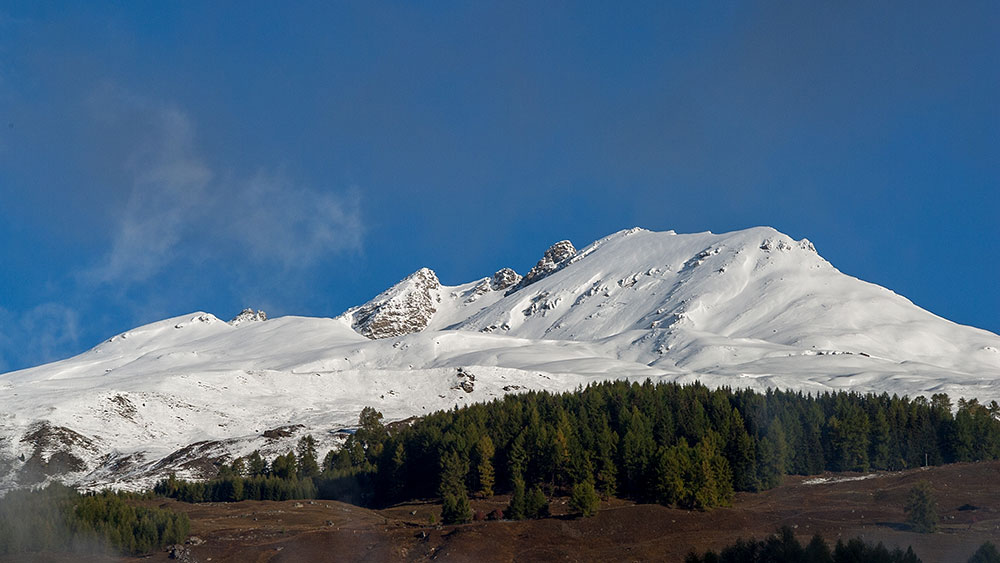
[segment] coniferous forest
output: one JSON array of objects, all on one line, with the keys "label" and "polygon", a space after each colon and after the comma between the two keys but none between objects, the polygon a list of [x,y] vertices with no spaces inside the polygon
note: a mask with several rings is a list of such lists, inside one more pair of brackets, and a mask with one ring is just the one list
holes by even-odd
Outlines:
[{"label": "coniferous forest", "polygon": [[[416,498],[441,498],[443,523],[464,523],[472,517],[469,498],[510,494],[510,504],[500,517],[515,519],[545,517],[549,512],[549,497],[568,496],[571,509],[583,517],[595,514],[601,497],[615,496],[689,509],[705,510],[728,504],[736,491],[758,491],[777,486],[784,474],[810,475],[826,471],[894,470],[953,462],[1000,458],[1000,405],[959,400],[956,410],[946,395],[912,399],[883,394],[831,393],[810,396],[799,392],[711,389],[699,384],[688,385],[616,382],[599,383],[567,393],[530,392],[432,414],[417,420],[386,426],[380,413],[369,407],[362,411],[357,428],[341,448],[319,459],[314,438],[302,436],[295,450],[268,460],[257,452],[221,465],[216,479],[196,483],[171,477],[158,483],[152,493],[189,502],[326,498],[379,507]],[[82,495],[58,485],[43,490],[11,492],[0,506],[0,554],[49,549],[111,548],[122,553],[143,553],[183,539],[189,531],[187,517],[167,511],[142,508],[126,502],[127,494]]]},{"label": "coniferous forest", "polygon": [[591,514],[596,507],[595,496],[617,496],[701,511],[730,503],[735,491],[758,491],[776,486],[785,474],[811,475],[825,471],[894,470],[959,461],[987,460],[1000,458],[1000,405],[960,400],[956,411],[946,394],[911,399],[883,394],[829,393],[813,396],[798,392],[713,389],[698,385],[615,382],[597,383],[570,393],[531,392],[433,414],[389,431],[373,408],[363,410],[358,428],[339,452],[331,452],[318,464],[313,439],[303,437],[297,449],[268,463],[256,454],[223,467],[220,479],[206,483],[161,482],[155,492],[187,500],[218,500],[304,498],[314,495],[379,506],[416,498],[441,497],[444,522],[466,522],[470,517],[468,497],[507,493],[513,495],[506,517],[514,519],[546,515],[549,495],[570,495],[580,513]]},{"label": "coniferous forest", "polygon": [[186,514],[161,509],[140,507],[126,501],[138,495],[110,492],[82,495],[63,485],[53,484],[44,489],[11,491],[0,501],[0,555],[45,551],[59,551],[88,554],[120,553],[134,555],[147,553],[184,540],[189,533],[190,523]]},{"label": "coniferous forest", "polygon": [[[793,530],[786,526],[767,539],[741,539],[718,552],[708,551],[701,555],[692,552],[685,559],[685,563],[920,563],[921,559],[909,547],[905,551],[900,548],[889,549],[880,542],[874,545],[859,538],[853,538],[846,541],[840,538],[832,548],[822,536],[816,535],[804,546],[795,538]],[[985,542],[965,563],[1000,563],[1000,554],[993,543]]]}]

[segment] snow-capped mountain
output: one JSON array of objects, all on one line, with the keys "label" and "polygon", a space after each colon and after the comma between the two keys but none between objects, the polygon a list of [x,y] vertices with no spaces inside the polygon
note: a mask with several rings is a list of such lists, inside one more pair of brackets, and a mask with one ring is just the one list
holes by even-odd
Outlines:
[{"label": "snow-capped mountain", "polygon": [[527,389],[570,390],[587,382],[611,378],[648,379],[762,388],[775,386],[812,392],[844,389],[916,395],[938,393],[1000,401],[1000,336],[939,318],[886,289],[842,274],[820,256],[807,240],[796,241],[768,227],[723,234],[680,234],[633,229],[615,233],[578,251],[568,240],[554,244],[523,278],[509,268],[460,286],[443,286],[434,272],[424,267],[368,302],[335,318],[267,317],[262,311],[246,310],[228,323],[200,311],[126,331],[74,358],[0,376],[0,488],[56,477],[82,486],[143,486],[173,470],[184,477],[211,475],[211,460],[248,454],[256,448],[271,454],[285,451],[306,432],[320,440],[320,449],[336,446],[363,406],[374,406],[392,420]]}]

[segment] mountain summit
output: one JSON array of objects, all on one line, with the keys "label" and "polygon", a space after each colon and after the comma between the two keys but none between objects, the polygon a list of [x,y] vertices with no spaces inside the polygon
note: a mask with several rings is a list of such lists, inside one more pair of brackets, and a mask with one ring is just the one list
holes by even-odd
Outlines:
[{"label": "mountain summit", "polygon": [[0,376],[4,413],[0,414],[0,487],[38,483],[54,477],[86,487],[147,485],[170,471],[182,477],[206,476],[206,460],[227,459],[259,449],[266,454],[284,453],[304,432],[317,437],[321,449],[336,446],[343,437],[334,431],[354,424],[362,407],[372,406],[394,420],[530,389],[561,391],[608,378],[688,382],[756,388],[778,387],[813,392],[831,390],[928,395],[939,392],[987,401],[1000,398],[1000,336],[939,318],[891,291],[841,273],[819,255],[809,240],[796,240],[768,227],[725,233],[678,234],[629,228],[577,250],[568,240],[555,243],[523,278],[510,268],[458,286],[443,285],[433,270],[422,268],[365,303],[334,318],[284,317],[266,320],[262,312],[244,311],[230,325],[207,313],[192,313],[127,331],[74,358]]}]

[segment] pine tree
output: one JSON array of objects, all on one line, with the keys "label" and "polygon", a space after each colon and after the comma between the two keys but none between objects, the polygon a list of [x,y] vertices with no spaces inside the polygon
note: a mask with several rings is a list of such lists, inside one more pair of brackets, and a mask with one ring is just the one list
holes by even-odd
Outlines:
[{"label": "pine tree", "polygon": [[271,468],[271,475],[280,479],[286,480],[291,478],[297,473],[297,464],[294,452],[290,451],[285,456],[278,456],[272,461]]},{"label": "pine tree", "polygon": [[493,488],[495,479],[493,461],[493,457],[495,453],[495,448],[493,442],[488,435],[483,435],[476,445],[476,458],[477,460],[476,469],[478,485],[477,494],[484,498],[492,497],[494,493]]},{"label": "pine tree", "polygon": [[442,498],[442,509],[441,520],[443,524],[460,524],[469,522],[470,518],[471,508],[467,496],[447,493]]},{"label": "pine tree", "polygon": [[872,420],[871,439],[871,452],[870,457],[871,465],[877,469],[890,469],[890,450],[891,438],[888,420],[883,409],[879,408],[876,412]]},{"label": "pine tree", "polygon": [[992,542],[987,541],[978,548],[978,549],[968,561],[967,563],[1000,563],[1000,552]]},{"label": "pine tree", "polygon": [[621,446],[622,463],[624,470],[624,479],[627,490],[632,494],[643,497],[643,492],[647,490],[646,484],[647,471],[650,464],[650,456],[654,454],[656,449],[651,426],[647,419],[637,407],[633,406],[629,419],[627,429],[623,438]]},{"label": "pine tree", "polygon": [[693,477],[691,481],[692,497],[692,507],[701,510],[706,510],[724,503],[720,489],[720,477],[715,470],[714,455],[711,444],[704,438],[694,450],[693,469]]},{"label": "pine tree", "polygon": [[317,461],[316,442],[314,438],[310,435],[301,437],[297,445],[298,457],[298,462],[297,473],[299,478],[310,478],[320,474],[319,466]]},{"label": "pine tree", "polygon": [[589,517],[596,514],[600,505],[600,499],[595,489],[593,484],[589,479],[573,486],[569,505],[572,510],[579,513],[584,517]]},{"label": "pine tree", "polygon": [[266,460],[261,455],[259,450],[254,450],[249,456],[247,464],[248,472],[251,477],[259,477],[268,474],[268,465]]},{"label": "pine tree", "polygon": [[804,560],[813,563],[833,563],[833,558],[831,550],[824,539],[818,534],[814,535],[809,544],[805,547]]},{"label": "pine tree", "polygon": [[597,450],[596,463],[597,467],[596,480],[596,485],[602,496],[607,498],[615,494],[617,487],[618,471],[615,461],[617,446],[617,435],[609,427],[607,418],[605,415],[602,419],[602,427],[597,436]]},{"label": "pine tree", "polygon": [[442,516],[442,523],[451,524],[468,522],[470,518],[470,508],[465,483],[465,479],[468,472],[468,462],[456,450],[449,450],[441,456],[441,479],[439,490],[443,503]]},{"label": "pine tree", "polygon": [[[382,486],[388,498],[394,501],[401,496],[406,487],[407,475],[405,470],[406,466],[406,452],[402,441],[396,443],[386,473],[390,482]],[[380,463],[380,475],[383,467]]]},{"label": "pine tree", "polygon": [[681,449],[678,445],[667,448],[661,447],[658,452],[656,467],[656,483],[655,487],[656,501],[665,506],[680,504],[685,494],[684,471],[685,460],[681,460]]},{"label": "pine tree", "polygon": [[237,457],[239,458],[234,459],[231,465],[232,470],[235,476],[240,477],[247,477],[247,469],[245,460],[241,457]]},{"label": "pine tree", "polygon": [[575,442],[569,417],[564,409],[558,408],[556,414],[556,425],[552,433],[553,463],[553,473],[552,484],[561,486],[565,485],[571,481],[571,455],[572,443]]},{"label": "pine tree", "polygon": [[728,439],[726,445],[726,454],[732,468],[734,489],[741,491],[755,491],[759,489],[759,483],[755,469],[756,463],[756,447],[753,439],[746,430],[743,419],[738,410],[732,408]]},{"label": "pine tree", "polygon": [[522,430],[512,441],[508,451],[508,472],[512,477],[512,485],[514,476],[519,477],[523,479],[527,468],[527,462],[528,456],[525,445],[526,439],[525,434]]},{"label": "pine tree", "polygon": [[387,432],[382,422],[384,415],[371,407],[364,407],[359,416],[358,428],[352,437],[356,443],[355,449],[352,453],[352,461],[355,466],[362,466],[365,462],[373,465],[382,453],[383,443],[387,436]]},{"label": "pine tree", "polygon": [[519,475],[515,475],[513,479],[513,488],[510,503],[506,511],[507,517],[513,520],[521,520],[527,518],[526,503],[526,486],[524,480]]},{"label": "pine tree", "polygon": [[543,518],[548,517],[550,513],[549,502],[542,490],[540,486],[536,485],[529,492],[525,500],[525,513],[527,518]]},{"label": "pine tree", "polygon": [[769,424],[767,434],[758,443],[758,448],[756,458],[758,462],[758,470],[757,475],[761,488],[766,489],[774,488],[780,484],[782,476],[786,473],[788,450],[782,425],[775,420]]},{"label": "pine tree", "polygon": [[938,520],[936,501],[927,481],[922,481],[911,489],[905,507],[907,515],[907,521],[915,531],[922,533],[931,533],[936,531]]},{"label": "pine tree", "polygon": [[852,399],[856,396],[852,395],[849,399],[845,397],[840,397],[836,416],[830,418],[831,438],[838,469],[844,471],[866,471],[869,466],[868,450],[869,442],[869,422],[866,414]]}]

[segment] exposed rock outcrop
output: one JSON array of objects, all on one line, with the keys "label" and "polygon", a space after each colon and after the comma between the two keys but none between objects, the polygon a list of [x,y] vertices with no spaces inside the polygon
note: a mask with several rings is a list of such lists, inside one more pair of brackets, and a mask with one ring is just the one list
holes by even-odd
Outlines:
[{"label": "exposed rock outcrop", "polygon": [[546,250],[541,260],[515,285],[506,293],[509,294],[538,281],[559,270],[564,267],[577,255],[577,251],[570,241],[564,240],[554,244]]},{"label": "exposed rock outcrop", "polygon": [[97,448],[91,439],[65,427],[52,425],[46,421],[31,426],[26,434],[20,438],[20,443],[32,447],[32,454],[26,458],[22,452],[19,459],[24,462],[18,470],[15,481],[18,485],[29,486],[44,482],[47,477],[86,470],[86,464],[79,456],[95,452]]},{"label": "exposed rock outcrop", "polygon": [[517,272],[510,268],[502,268],[493,275],[490,284],[492,290],[497,291],[501,291],[513,286],[520,282],[522,278]]},{"label": "exposed rock outcrop", "polygon": [[231,320],[229,322],[230,325],[235,326],[250,322],[258,322],[267,321],[267,314],[262,310],[255,311],[251,308],[245,308],[244,310]]},{"label": "exposed rock outcrop", "polygon": [[422,268],[365,304],[346,313],[352,317],[352,326],[357,332],[371,339],[388,338],[418,332],[426,327],[437,310],[436,306],[440,299],[440,283],[435,273],[427,268]]}]

